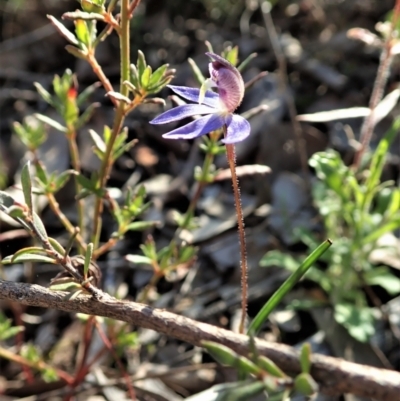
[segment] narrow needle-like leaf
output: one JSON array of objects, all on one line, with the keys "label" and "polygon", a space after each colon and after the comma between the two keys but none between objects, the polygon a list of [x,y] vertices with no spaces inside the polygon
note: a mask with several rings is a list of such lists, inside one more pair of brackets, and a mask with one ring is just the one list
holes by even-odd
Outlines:
[{"label": "narrow needle-like leaf", "polygon": [[253,336],[257,335],[270,314],[286,295],[303,276],[308,270],[328,249],[332,244],[331,240],[327,239],[314,250],[304,261],[295,272],[292,273],[288,278],[272,296],[262,308],[251,323],[247,333],[248,335]]}]

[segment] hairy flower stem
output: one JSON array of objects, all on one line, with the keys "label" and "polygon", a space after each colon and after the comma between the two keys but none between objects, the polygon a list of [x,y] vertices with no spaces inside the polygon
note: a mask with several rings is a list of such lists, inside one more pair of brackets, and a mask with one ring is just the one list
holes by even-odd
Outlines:
[{"label": "hairy flower stem", "polygon": [[[129,0],[121,0],[121,31],[119,36],[120,44],[120,51],[121,63],[120,68],[121,72],[120,89],[120,93],[124,96],[128,97],[129,93],[128,87],[122,82],[129,80],[130,56],[130,35]],[[99,179],[100,188],[104,188],[106,184],[113,164],[112,153],[115,141],[122,128],[125,116],[125,106],[124,102],[119,102],[119,103],[113,125],[112,134],[107,146],[100,170]],[[101,227],[101,216],[103,209],[103,198],[97,197],[95,205],[94,216],[94,221],[92,241],[95,250],[98,247],[100,239]],[[141,99],[136,103],[140,103]]]},{"label": "hairy flower stem", "polygon": [[[243,334],[245,331],[245,325],[247,313],[248,285],[248,271],[246,249],[246,243],[243,214],[241,200],[239,184],[236,172],[236,156],[234,144],[226,144],[226,151],[227,159],[231,172],[236,211],[238,223],[238,227],[241,261],[241,290],[242,288],[241,305],[242,313],[239,328],[239,333]],[[224,124],[224,135],[226,138],[227,132],[227,128]]]}]

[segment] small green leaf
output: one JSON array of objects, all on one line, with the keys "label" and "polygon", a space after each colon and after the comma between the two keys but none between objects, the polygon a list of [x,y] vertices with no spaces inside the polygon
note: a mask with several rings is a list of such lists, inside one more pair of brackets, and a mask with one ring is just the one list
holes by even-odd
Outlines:
[{"label": "small green leaf", "polygon": [[80,1],[82,8],[85,12],[92,13],[103,13],[105,10],[104,5],[104,1],[99,1],[93,0],[95,1],[87,0],[80,0]]},{"label": "small green leaf", "polygon": [[200,69],[193,59],[189,58],[188,57],[188,61],[194,75],[199,85],[203,85],[206,79],[202,73]]},{"label": "small green leaf", "polygon": [[181,263],[185,263],[192,260],[196,255],[196,251],[198,250],[192,246],[184,246],[180,249],[179,262]]},{"label": "small green leaf", "polygon": [[82,288],[79,283],[78,283],[72,278],[65,278],[61,279],[54,279],[50,284],[49,289],[53,291],[63,291],[75,293],[81,290]]},{"label": "small green leaf", "polygon": [[351,336],[361,342],[367,342],[371,336],[375,333],[374,320],[375,320],[371,309],[367,307],[358,307],[355,305],[348,303],[340,303],[335,305],[335,310],[334,314],[335,320],[346,328]]},{"label": "small green leaf", "polygon": [[44,186],[46,186],[48,183],[48,177],[47,173],[43,164],[39,162],[35,165],[36,171],[36,179]]},{"label": "small green leaf", "polygon": [[42,255],[47,256],[47,252],[42,248],[38,247],[27,247],[17,251],[14,255],[11,255],[11,262],[14,263],[16,262],[14,261],[22,255],[29,254]]},{"label": "small green leaf", "polygon": [[[147,89],[148,94],[155,94],[162,90],[165,86],[169,84],[170,82],[174,77],[173,75],[170,75],[165,77],[158,82],[158,84],[148,86]],[[153,97],[152,99],[148,99],[147,102],[153,101],[153,103],[155,99]],[[159,99],[157,103],[160,104],[160,100]]]},{"label": "small green leaf", "polygon": [[90,105],[86,108],[86,109],[79,117],[76,123],[75,124],[75,128],[78,129],[85,125],[92,117],[95,111],[99,106],[100,108],[100,103],[94,103]]},{"label": "small green leaf", "polygon": [[270,374],[275,377],[282,378],[288,377],[287,376],[273,361],[268,358],[264,356],[259,356],[257,360],[257,365],[264,371]]},{"label": "small green leaf", "polygon": [[236,66],[238,62],[238,46],[234,46],[233,48],[227,49],[228,50],[224,52],[223,57],[228,61],[234,66]]},{"label": "small green leaf", "polygon": [[295,378],[294,385],[295,390],[300,393],[306,396],[311,396],[317,392],[318,390],[318,385],[309,373],[301,373]]},{"label": "small green leaf", "polygon": [[65,250],[63,246],[56,240],[54,238],[48,237],[48,240],[52,247],[61,255],[65,255]]},{"label": "small green leaf", "polygon": [[153,227],[157,225],[159,223],[156,221],[136,221],[138,222],[133,222],[129,224],[126,228],[126,231],[142,231]]},{"label": "small green leaf", "polygon": [[55,259],[47,256],[35,254],[24,254],[12,260],[12,256],[8,256],[3,259],[2,262],[4,264],[23,263],[26,262],[38,262],[56,264],[58,263]]},{"label": "small green leaf", "polygon": [[137,143],[137,139],[133,139],[133,140],[125,144],[119,148],[116,148],[113,152],[112,156],[113,160],[117,160],[122,154],[128,151]]},{"label": "small green leaf", "polygon": [[35,230],[35,231],[40,238],[42,240],[46,240],[48,239],[46,230],[42,221],[35,211],[32,213],[33,221],[33,227]]},{"label": "small green leaf", "polygon": [[102,138],[93,130],[91,129],[90,128],[89,133],[94,143],[96,148],[102,153],[100,154],[104,154],[106,150],[106,145]]},{"label": "small green leaf", "polygon": [[129,81],[124,81],[123,83],[128,89],[130,91],[136,94],[137,92],[137,88]]},{"label": "small green leaf", "polygon": [[141,88],[140,85],[139,76],[137,68],[134,64],[131,64],[130,69],[130,79],[132,84],[136,89],[140,89]]},{"label": "small green leaf", "polygon": [[95,82],[95,83],[91,85],[86,88],[78,95],[77,100],[77,105],[80,107],[84,105],[84,104],[88,99],[101,85],[101,83],[99,82]]},{"label": "small green leaf", "polygon": [[54,382],[58,380],[59,378],[57,373],[55,369],[51,368],[46,368],[41,371],[41,373],[42,377],[45,382],[48,383]]},{"label": "small green leaf", "polygon": [[39,94],[43,99],[46,102],[50,105],[53,105],[53,100],[51,95],[40,83],[36,82],[34,82],[34,85]]},{"label": "small green leaf", "polygon": [[163,77],[169,66],[169,64],[164,64],[155,70],[153,74],[152,72],[149,82],[149,87],[153,86],[159,83],[159,82]]},{"label": "small green leaf", "polygon": [[[63,14],[63,19],[65,19],[77,21],[77,20],[90,21],[95,20],[104,21],[104,17],[103,15],[96,12],[86,12],[78,10],[77,11],[71,12],[67,12]],[[77,33],[78,40],[80,38]]]},{"label": "small green leaf", "polygon": [[257,53],[252,53],[241,63],[240,64],[237,68],[239,72],[242,72],[247,66],[251,61],[252,60],[257,57]]},{"label": "small green leaf", "polygon": [[400,212],[393,216],[392,216],[388,222],[380,226],[376,229],[374,230],[362,239],[362,244],[366,244],[371,243],[375,241],[388,232],[394,231],[400,227]]},{"label": "small green leaf", "polygon": [[37,120],[34,116],[30,115],[25,117],[22,124],[18,122],[13,122],[12,127],[13,131],[18,137],[23,144],[30,150],[35,150],[45,141],[46,137],[46,133],[44,129],[43,124]]},{"label": "small green leaf", "polygon": [[26,203],[28,207],[30,212],[32,213],[33,208],[32,195],[32,185],[30,171],[30,163],[29,161],[23,166],[21,174],[21,181],[25,202]]},{"label": "small green leaf", "polygon": [[234,367],[240,370],[240,372],[257,375],[261,373],[261,369],[256,365],[248,359],[244,357],[239,355],[234,351],[227,347],[221,344],[209,341],[203,341],[202,345],[217,361],[223,365]]},{"label": "small green leaf", "polygon": [[322,180],[327,186],[333,190],[340,196],[344,195],[343,191],[344,189],[343,183],[349,174],[349,169],[343,162],[338,152],[332,151],[327,151],[325,152],[320,152],[316,153],[310,158],[309,163],[311,167],[315,168],[318,178]]},{"label": "small green leaf", "polygon": [[12,206],[7,210],[7,214],[11,217],[17,220],[19,219],[24,220],[25,220],[26,216],[26,214],[25,210],[21,208],[22,207],[15,205],[17,206]]},{"label": "small green leaf", "polygon": [[67,52],[68,52],[77,58],[79,58],[85,60],[87,59],[87,55],[88,53],[87,48],[82,45],[82,49],[76,47],[71,45],[66,45],[65,48]]},{"label": "small green leaf", "polygon": [[36,113],[35,116],[36,118],[44,123],[61,132],[67,132],[67,128],[62,125],[53,119],[41,114]]},{"label": "small green leaf", "polygon": [[91,42],[90,34],[87,22],[81,19],[79,19],[74,21],[75,25],[75,28],[76,36],[80,42],[84,43],[88,48],[90,48]]},{"label": "small green leaf", "polygon": [[390,272],[388,267],[383,266],[378,268],[374,268],[370,271],[364,273],[364,279],[368,285],[378,285],[385,289],[390,295],[396,295],[400,293],[400,279]]},{"label": "small green leaf", "polygon": [[300,359],[301,369],[302,373],[310,373],[311,365],[311,346],[309,343],[305,343],[301,348],[300,355]]},{"label": "small green leaf", "polygon": [[151,265],[153,261],[153,260],[146,256],[141,255],[137,255],[129,254],[125,256],[125,259],[131,263],[136,264],[146,264]]},{"label": "small green leaf", "polygon": [[145,57],[142,51],[140,50],[138,50],[137,67],[138,75],[140,82],[142,79],[142,77],[147,65]]},{"label": "small green leaf", "polygon": [[119,101],[122,101],[127,104],[130,104],[131,102],[130,98],[118,92],[112,91],[108,92],[107,92],[106,96],[110,97]]},{"label": "small green leaf", "polygon": [[260,261],[260,266],[264,267],[275,266],[281,267],[286,269],[292,272],[296,270],[299,265],[299,261],[298,261],[290,255],[284,253],[277,250],[273,250],[265,254]]},{"label": "small green leaf", "polygon": [[12,326],[12,320],[7,318],[4,314],[0,312],[0,341],[4,341],[16,335],[20,332],[24,330],[24,326]]},{"label": "small green leaf", "polygon": [[15,336],[19,333],[25,330],[26,329],[22,326],[13,326],[15,327],[11,327],[6,330],[2,331],[0,327],[0,340],[3,341],[4,341]]},{"label": "small green leaf", "polygon": [[76,171],[74,170],[67,170],[58,175],[54,182],[54,192],[56,192],[58,191],[65,186],[69,179],[71,175],[76,175]]},{"label": "small green leaf", "polygon": [[383,170],[386,158],[387,153],[391,144],[397,135],[400,128],[400,118],[398,117],[393,123],[390,129],[381,140],[377,148],[374,153],[369,170],[370,173],[367,179],[365,184],[367,188],[367,193],[370,197],[366,196],[366,206],[369,206],[369,204],[372,200],[371,194],[373,193],[373,189],[379,184],[379,180]]},{"label": "small green leaf", "polygon": [[55,27],[62,36],[68,41],[74,45],[79,46],[79,42],[75,36],[61,23],[51,15],[47,15],[47,17]]},{"label": "small green leaf", "polygon": [[[206,390],[184,399],[187,401],[249,401],[254,399],[254,397],[266,390],[265,385],[262,381],[240,381],[240,382],[217,384]],[[271,401],[280,401],[282,398],[271,398]],[[265,399],[265,397],[257,397],[256,399]]]},{"label": "small green leaf", "polygon": [[141,85],[145,90],[148,86],[150,81],[151,73],[152,75],[152,70],[151,66],[148,65],[145,69],[141,77]]},{"label": "small green leaf", "polygon": [[82,174],[78,174],[76,177],[77,180],[80,185],[84,188],[90,191],[91,191],[95,190],[95,186],[93,182]]},{"label": "small green leaf", "polygon": [[323,254],[329,249],[332,244],[332,242],[328,239],[317,247],[289,277],[272,296],[262,308],[251,323],[248,330],[248,335],[256,335],[261,329],[266,320],[271,313],[281,301],[284,297],[305,274],[316,261],[320,259]]},{"label": "small green leaf", "polygon": [[84,278],[86,279],[88,276],[89,269],[93,253],[93,243],[89,243],[87,246],[86,253],[85,252],[84,270]]}]

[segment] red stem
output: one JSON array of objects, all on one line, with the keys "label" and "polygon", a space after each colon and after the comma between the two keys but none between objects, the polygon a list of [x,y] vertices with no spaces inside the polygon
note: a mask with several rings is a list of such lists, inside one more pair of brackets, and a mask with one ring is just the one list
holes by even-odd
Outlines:
[{"label": "red stem", "polygon": [[96,320],[96,327],[101,338],[103,342],[106,347],[112,354],[125,380],[128,389],[129,395],[133,401],[137,400],[136,399],[136,395],[133,387],[131,383],[131,379],[127,373],[123,365],[112,344],[103,330],[99,323]]}]

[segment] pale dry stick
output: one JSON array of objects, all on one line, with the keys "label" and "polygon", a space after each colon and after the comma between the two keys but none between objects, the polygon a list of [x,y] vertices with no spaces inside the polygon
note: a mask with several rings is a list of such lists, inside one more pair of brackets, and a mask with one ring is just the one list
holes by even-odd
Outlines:
[{"label": "pale dry stick", "polygon": [[281,90],[284,96],[287,105],[292,126],[296,142],[300,157],[301,167],[304,174],[307,186],[310,186],[308,175],[308,162],[306,145],[301,126],[297,118],[297,112],[293,97],[288,91],[289,85],[286,59],[281,47],[274,23],[271,16],[270,11],[271,6],[270,3],[263,0],[259,0],[264,21],[269,37],[272,49],[278,64],[278,71]]},{"label": "pale dry stick", "polygon": [[[52,291],[41,286],[0,280],[0,299],[16,302],[26,305],[106,317],[126,322],[138,327],[147,328],[189,343],[196,346],[201,346],[202,341],[213,341],[227,346],[242,355],[249,355],[253,348],[249,341],[249,337],[208,324],[196,321],[164,310],[151,308],[147,305],[126,301],[117,300],[104,292],[99,299],[86,295],[79,295],[71,300],[66,300],[67,293],[59,291]],[[319,384],[321,392],[331,395],[336,395],[349,393],[362,397],[371,398],[377,401],[393,401],[399,399],[400,389],[400,372],[366,366],[331,357],[317,354],[312,354],[311,359],[312,365],[311,374]],[[287,345],[262,340],[256,338],[254,342],[260,355],[264,355],[272,360],[287,373],[299,373],[301,369],[298,352],[293,348]]]},{"label": "pale dry stick", "polygon": [[375,119],[374,112],[379,103],[382,99],[385,87],[389,76],[390,68],[394,56],[392,53],[393,38],[399,18],[400,12],[400,0],[396,0],[391,26],[383,47],[377,74],[374,84],[369,104],[370,113],[365,119],[362,126],[360,135],[361,147],[356,153],[353,166],[356,171],[359,168],[361,163],[362,157],[368,146],[371,140],[375,124]]}]

